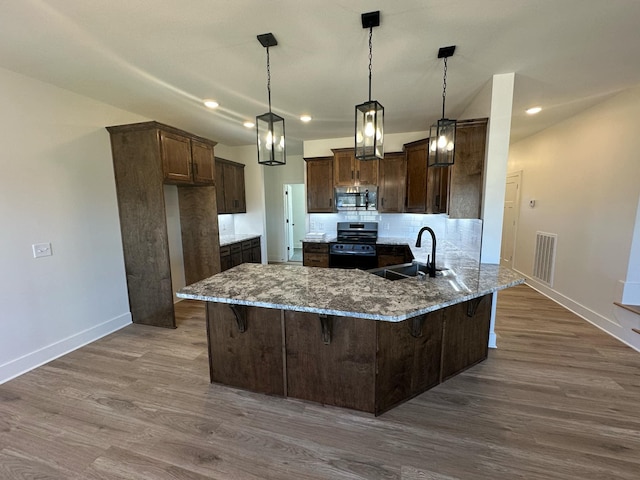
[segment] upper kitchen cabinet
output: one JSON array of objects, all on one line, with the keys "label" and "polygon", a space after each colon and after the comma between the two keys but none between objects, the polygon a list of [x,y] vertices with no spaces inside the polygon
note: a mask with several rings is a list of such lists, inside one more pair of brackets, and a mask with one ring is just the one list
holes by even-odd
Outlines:
[{"label": "upper kitchen cabinet", "polygon": [[379,163],[378,211],[381,213],[402,213],[404,205],[405,195],[406,169],[406,160],[403,152],[385,153],[384,157]]},{"label": "upper kitchen cabinet", "polygon": [[193,171],[193,178],[194,184],[203,185],[213,185],[215,177],[214,156],[214,150],[212,145],[193,139],[191,141],[191,148]]},{"label": "upper kitchen cabinet", "polygon": [[450,167],[451,173],[449,191],[449,204],[448,211],[450,218],[480,218],[482,197],[487,128],[488,119],[479,119],[458,121],[456,131],[456,140],[454,165]]},{"label": "upper kitchen cabinet", "polygon": [[334,181],[335,186],[377,185],[378,185],[378,174],[379,160],[374,160],[360,161],[355,158],[355,152],[353,148],[346,148],[342,149],[332,149],[334,155],[333,159]]},{"label": "upper kitchen cabinet", "polygon": [[245,190],[244,165],[217,157],[215,159],[215,167],[217,182],[217,198],[218,214],[246,213],[246,199]]},{"label": "upper kitchen cabinet", "polygon": [[307,177],[307,213],[330,213],[334,211],[334,188],[333,184],[334,162],[334,157],[319,157],[315,158],[305,158]]},{"label": "upper kitchen cabinet", "polygon": [[406,161],[406,196],[405,213],[447,213],[447,207],[450,167],[427,167],[427,156],[429,139],[423,139],[404,145]]},{"label": "upper kitchen cabinet", "polygon": [[215,143],[186,133],[170,127],[153,122],[147,122],[151,128],[158,132],[159,138],[160,155],[164,176],[164,182],[170,184],[187,184],[214,185],[214,172],[213,168],[214,148]]}]

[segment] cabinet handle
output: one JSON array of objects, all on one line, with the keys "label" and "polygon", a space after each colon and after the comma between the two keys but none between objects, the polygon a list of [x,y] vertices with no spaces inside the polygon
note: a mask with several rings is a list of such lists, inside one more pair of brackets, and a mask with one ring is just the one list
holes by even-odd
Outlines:
[{"label": "cabinet handle", "polygon": [[356,177],[359,181],[360,177],[360,171],[357,171],[356,176]]},{"label": "cabinet handle", "polygon": [[193,171],[195,175],[198,175],[198,164],[194,162],[193,165]]},{"label": "cabinet handle", "polygon": [[353,181],[354,177],[354,171],[351,171],[351,178]]},{"label": "cabinet handle", "polygon": [[333,206],[332,205],[332,198],[329,198],[329,207]]},{"label": "cabinet handle", "polygon": [[384,206],[384,196],[381,200],[381,205]]}]

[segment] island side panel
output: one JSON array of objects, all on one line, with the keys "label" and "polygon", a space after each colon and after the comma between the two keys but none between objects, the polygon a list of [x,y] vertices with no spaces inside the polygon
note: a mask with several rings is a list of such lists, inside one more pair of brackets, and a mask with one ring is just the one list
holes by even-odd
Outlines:
[{"label": "island side panel", "polygon": [[489,331],[491,316],[491,294],[443,309],[444,315],[443,349],[441,382],[487,358],[488,352]]},{"label": "island side panel", "polygon": [[284,396],[282,325],[280,310],[254,307],[234,306],[240,317],[240,322],[245,322],[246,328],[245,332],[240,332],[239,321],[230,305],[226,304],[207,302],[207,328],[211,382],[237,387],[257,392]]},{"label": "island side panel", "polygon": [[376,415],[381,413],[421,393],[438,384],[440,380],[442,337],[443,327],[443,311],[439,310],[398,323],[378,322],[378,349],[377,360],[378,372],[376,384]]},{"label": "island side panel", "polygon": [[320,403],[374,413],[375,409],[376,321],[347,317],[328,317],[330,327],[330,341],[327,345],[323,340],[320,315],[312,313],[285,311],[286,356],[288,396]]}]

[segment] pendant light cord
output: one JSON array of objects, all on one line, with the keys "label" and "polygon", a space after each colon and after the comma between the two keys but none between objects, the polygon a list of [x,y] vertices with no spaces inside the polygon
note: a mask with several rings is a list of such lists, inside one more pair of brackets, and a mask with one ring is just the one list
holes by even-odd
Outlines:
[{"label": "pendant light cord", "polygon": [[372,73],[372,33],[373,27],[370,27],[369,38],[369,102],[371,102],[371,93]]},{"label": "pendant light cord", "polygon": [[271,113],[271,90],[270,85],[271,81],[270,70],[270,64],[269,47],[266,47],[267,55],[267,83],[268,97],[269,113]]},{"label": "pendant light cord", "polygon": [[442,117],[444,120],[445,116],[445,106],[446,90],[447,82],[446,84],[447,72],[447,57],[444,57],[444,65],[443,86],[443,92],[442,96],[443,100],[442,111]]}]

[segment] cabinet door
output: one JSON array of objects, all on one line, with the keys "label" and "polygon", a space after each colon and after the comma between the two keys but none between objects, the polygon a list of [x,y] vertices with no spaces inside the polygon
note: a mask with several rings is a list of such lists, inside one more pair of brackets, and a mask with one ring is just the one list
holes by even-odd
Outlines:
[{"label": "cabinet door", "polygon": [[261,243],[259,238],[256,238],[251,240],[252,252],[252,262],[255,263],[262,263],[261,254]]},{"label": "cabinet door", "polygon": [[325,268],[329,268],[329,244],[322,242],[303,242],[303,266],[312,266]]},{"label": "cabinet door", "polygon": [[385,157],[380,161],[379,170],[380,176],[379,180],[378,203],[378,211],[381,213],[403,213],[405,194],[406,164],[404,153],[397,153],[385,154]]},{"label": "cabinet door", "polygon": [[214,153],[213,146],[196,140],[191,140],[191,149],[193,169],[193,175],[194,183],[202,185],[214,185]]},{"label": "cabinet door", "polygon": [[232,266],[231,259],[231,251],[229,246],[224,246],[220,247],[220,259],[221,271],[229,270]]},{"label": "cabinet door", "polygon": [[333,157],[325,157],[321,158],[305,159],[307,171],[307,213],[330,213],[334,211],[333,198]]},{"label": "cabinet door", "polygon": [[188,184],[192,184],[191,161],[191,140],[187,137],[163,131],[160,131],[160,138],[161,154],[165,183]]},{"label": "cabinet door", "polygon": [[487,119],[459,121],[456,130],[456,140],[454,164],[451,168],[449,203],[449,218],[480,218],[482,196],[487,124]]},{"label": "cabinet door", "polygon": [[334,164],[333,168],[334,176],[334,186],[350,186],[354,185],[356,181],[355,174],[355,154],[353,149],[334,149]]},{"label": "cabinet door", "polygon": [[226,194],[225,189],[224,174],[223,163],[215,160],[215,172],[216,188],[217,210],[218,214],[225,214],[230,213],[228,208],[226,204]]},{"label": "cabinet door", "polygon": [[420,141],[405,145],[405,152],[407,168],[406,185],[406,199],[405,212],[412,213],[425,213],[427,210],[427,158],[428,138]]},{"label": "cabinet door", "polygon": [[444,321],[444,327],[441,377],[442,381],[487,358],[491,312],[491,302],[492,294],[484,296],[443,309]]},{"label": "cabinet door", "polygon": [[235,187],[237,204],[235,210],[234,208],[234,213],[246,213],[246,197],[245,186],[244,165],[235,165]]},{"label": "cabinet door", "polygon": [[241,243],[235,243],[230,245],[231,257],[231,267],[234,267],[243,263],[243,260]]},{"label": "cabinet door", "polygon": [[[281,310],[241,306],[207,302],[207,324],[210,372],[211,381],[246,389],[256,392],[285,396],[283,369],[283,346]],[[238,324],[244,319],[247,328],[242,332]]]},{"label": "cabinet door", "polygon": [[379,160],[370,160],[364,161],[360,160],[356,160],[356,180],[356,185],[378,185],[378,180]]}]

